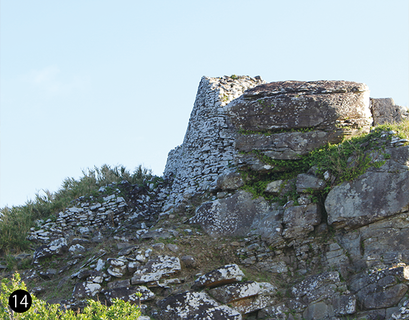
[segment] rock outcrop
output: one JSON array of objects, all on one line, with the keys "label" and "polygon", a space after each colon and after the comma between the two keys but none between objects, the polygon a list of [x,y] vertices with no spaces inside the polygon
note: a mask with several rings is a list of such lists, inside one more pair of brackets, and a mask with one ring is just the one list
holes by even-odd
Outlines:
[{"label": "rock outcrop", "polygon": [[395,105],[393,98],[381,98],[379,99],[371,98],[371,110],[373,117],[374,121],[374,125],[378,125],[382,124],[387,123],[399,122],[409,117],[409,110],[403,107]]},{"label": "rock outcrop", "polygon": [[[345,81],[285,81],[266,84],[260,77],[224,77],[218,78],[202,77],[183,144],[170,152],[163,177],[137,187],[126,182],[101,188],[98,197],[78,198],[71,206],[58,214],[55,220],[39,221],[26,238],[33,243],[32,265],[23,278],[33,284],[31,292],[41,295],[46,291],[42,283],[52,282],[57,288],[70,287],[70,299],[53,300],[73,309],[83,308],[85,298],[99,299],[110,305],[116,297],[142,306],[143,312],[156,319],[409,319],[409,230],[409,142],[406,130],[371,128],[374,124],[404,120],[406,113],[389,99],[370,99],[367,85]],[[338,149],[338,158],[329,152]],[[327,167],[330,159],[336,168]],[[27,259],[27,255],[20,254],[18,259]]]}]

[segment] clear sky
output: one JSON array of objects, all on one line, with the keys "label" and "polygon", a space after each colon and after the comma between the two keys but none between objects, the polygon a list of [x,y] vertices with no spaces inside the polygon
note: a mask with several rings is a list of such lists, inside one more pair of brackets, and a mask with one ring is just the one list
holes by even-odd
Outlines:
[{"label": "clear sky", "polygon": [[23,204],[43,189],[57,191],[65,177],[80,178],[82,170],[105,164],[126,166],[131,172],[140,164],[153,170],[155,175],[162,175],[168,152],[182,143],[201,76],[245,75],[260,76],[267,82],[285,80],[348,80],[367,83],[371,91],[371,97],[392,97],[398,105],[408,106],[408,82],[409,2],[405,0],[284,1],[268,0],[176,0],[172,1],[104,0],[2,0],[0,6],[1,13],[0,56],[0,107],[0,207]]}]

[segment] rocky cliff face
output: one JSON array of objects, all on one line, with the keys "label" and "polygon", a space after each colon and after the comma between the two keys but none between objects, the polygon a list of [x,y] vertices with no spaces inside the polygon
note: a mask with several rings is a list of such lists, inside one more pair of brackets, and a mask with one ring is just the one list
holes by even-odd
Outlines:
[{"label": "rocky cliff face", "polygon": [[392,131],[386,127],[370,128],[377,123],[406,120],[406,111],[381,99],[370,99],[367,85],[345,81],[285,81],[266,84],[260,77],[202,78],[183,144],[170,152],[163,178],[148,182],[143,188],[125,182],[100,190],[101,198],[81,198],[59,215],[56,221],[39,222],[28,237],[34,246],[33,267],[23,275],[34,293],[50,297],[47,287],[63,288],[52,296],[51,303],[60,302],[69,308],[83,307],[85,297],[98,298],[109,303],[116,297],[139,304],[135,292],[141,292],[144,313],[155,319],[409,319],[408,284],[409,276],[409,141],[401,135],[408,134],[408,123]]},{"label": "rocky cliff face", "polygon": [[[408,113],[387,99],[370,99],[367,85],[345,81],[317,81],[311,82],[285,81],[258,85],[248,90],[225,106],[225,122],[232,125],[230,133],[235,151],[231,153],[234,165],[217,177],[216,187],[210,189],[218,198],[199,205],[189,223],[201,225],[206,233],[215,237],[232,236],[251,236],[243,249],[239,250],[242,264],[277,275],[298,273],[308,277],[311,292],[303,291],[301,283],[292,288],[293,298],[286,305],[307,319],[332,318],[361,311],[362,317],[390,317],[407,291],[407,284],[397,282],[396,277],[389,278],[394,284],[389,287],[382,286],[376,281],[356,284],[353,279],[363,277],[368,273],[375,273],[408,263],[405,244],[409,203],[409,140],[396,137],[396,132],[373,130],[370,134],[370,127],[375,124],[404,120]],[[366,137],[353,140],[359,150],[349,152],[345,169],[362,168],[346,180],[340,181],[336,171],[320,163],[312,161],[302,168],[298,164],[310,154],[328,144],[340,144],[346,139],[367,133]],[[250,183],[263,187],[259,194],[268,196],[256,198],[242,186]],[[284,205],[265,200],[270,194],[286,199]],[[336,291],[341,278],[346,288]],[[320,274],[316,268],[333,271]],[[325,241],[320,237],[330,235]],[[325,294],[318,293],[321,289]]]}]

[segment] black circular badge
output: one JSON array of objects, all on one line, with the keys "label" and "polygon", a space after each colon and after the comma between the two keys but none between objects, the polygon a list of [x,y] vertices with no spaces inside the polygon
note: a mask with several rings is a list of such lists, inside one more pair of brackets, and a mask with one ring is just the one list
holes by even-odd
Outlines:
[{"label": "black circular badge", "polygon": [[22,313],[28,311],[32,304],[32,300],[31,296],[27,291],[23,290],[16,290],[10,295],[9,300],[9,305],[12,310],[18,313]]}]

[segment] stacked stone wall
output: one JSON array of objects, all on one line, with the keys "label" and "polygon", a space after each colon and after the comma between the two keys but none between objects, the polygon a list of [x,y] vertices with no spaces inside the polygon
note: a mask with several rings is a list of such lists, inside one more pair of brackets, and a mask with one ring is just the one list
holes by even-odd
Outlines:
[{"label": "stacked stone wall", "polygon": [[175,177],[171,192],[162,211],[167,211],[184,200],[215,187],[217,177],[230,169],[229,165],[233,160],[236,151],[234,147],[234,137],[236,130],[229,122],[226,113],[226,108],[231,101],[241,96],[243,92],[264,82],[260,77],[238,76],[226,76],[216,78],[202,77],[190,118],[188,128],[184,138],[183,144],[170,151],[164,173],[164,178]]}]

